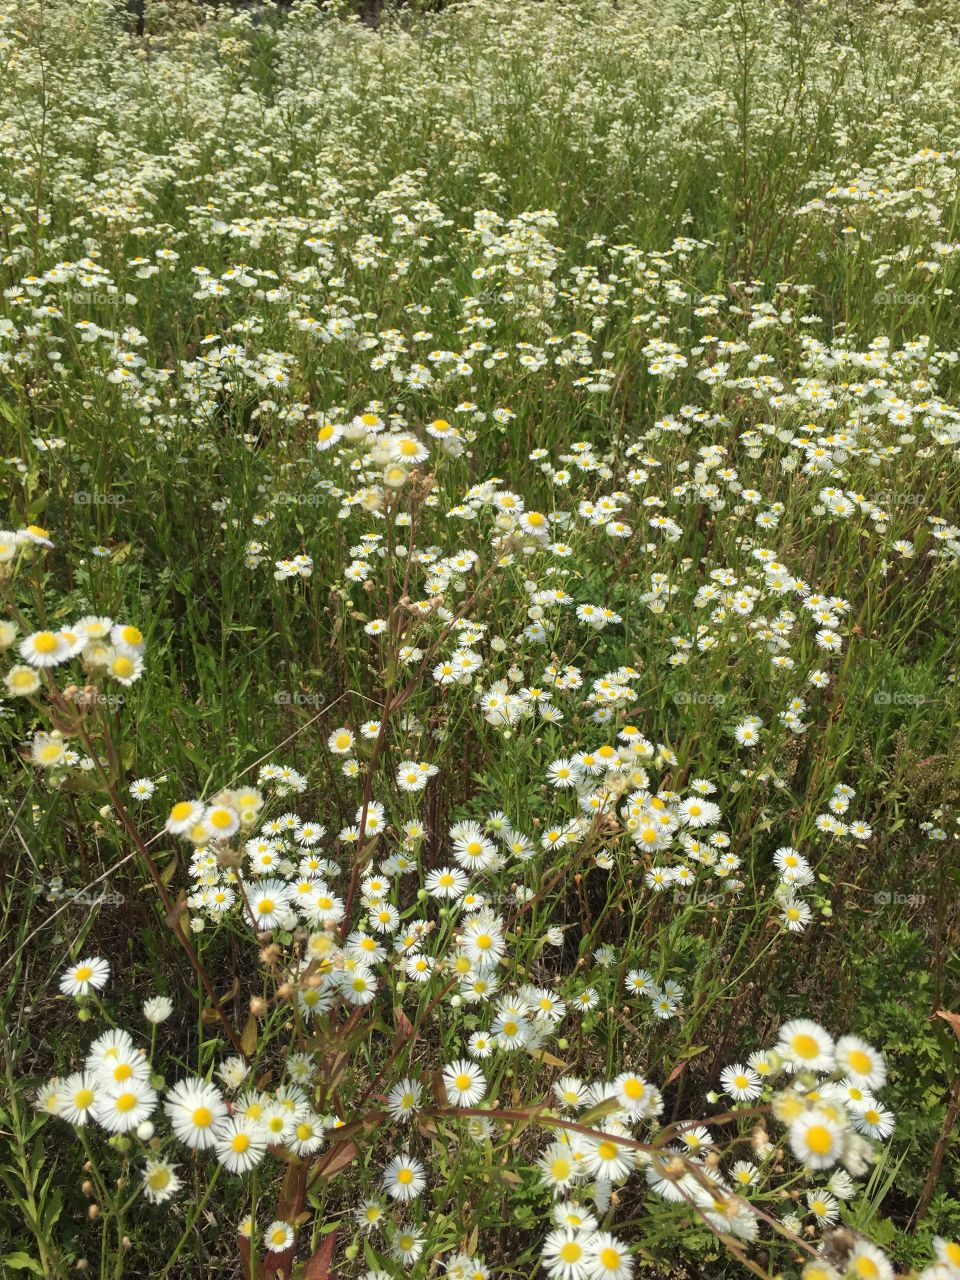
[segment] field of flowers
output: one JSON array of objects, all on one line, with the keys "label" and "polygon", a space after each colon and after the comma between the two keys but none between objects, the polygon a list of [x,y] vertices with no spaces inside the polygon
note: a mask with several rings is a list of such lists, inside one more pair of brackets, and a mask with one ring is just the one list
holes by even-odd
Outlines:
[{"label": "field of flowers", "polygon": [[137,17],[121,0],[0,0],[0,729],[6,774],[0,808],[0,1276],[148,1280],[502,1280],[960,1279],[960,310],[960,0],[455,0],[362,14],[347,0],[242,8],[148,0]]}]

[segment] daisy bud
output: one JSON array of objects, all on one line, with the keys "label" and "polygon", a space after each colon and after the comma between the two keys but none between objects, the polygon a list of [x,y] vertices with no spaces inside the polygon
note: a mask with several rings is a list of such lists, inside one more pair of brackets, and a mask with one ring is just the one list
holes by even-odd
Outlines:
[{"label": "daisy bud", "polygon": [[264,1017],[268,1010],[268,1005],[266,1001],[260,997],[252,997],[249,1003],[250,1012],[256,1017]]},{"label": "daisy bud", "polygon": [[92,1221],[96,1220],[100,1214],[100,1209],[98,1205],[93,1203],[88,1206],[88,1218]]},{"label": "daisy bud", "polygon": [[81,1184],[81,1190],[84,1195],[89,1198],[93,1193],[93,1183],[88,1179]]}]

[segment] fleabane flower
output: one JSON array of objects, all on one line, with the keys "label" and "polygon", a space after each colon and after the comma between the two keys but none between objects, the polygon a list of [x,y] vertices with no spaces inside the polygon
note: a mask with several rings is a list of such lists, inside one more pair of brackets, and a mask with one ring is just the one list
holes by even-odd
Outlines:
[{"label": "fleabane flower", "polygon": [[214,1144],[218,1161],[231,1173],[242,1174],[254,1168],[262,1159],[266,1151],[266,1135],[262,1124],[246,1116],[232,1116],[216,1129]]},{"label": "fleabane flower", "polygon": [[591,1280],[629,1280],[633,1273],[633,1261],[626,1248],[618,1239],[608,1232],[598,1231],[590,1235],[587,1247],[587,1267]]},{"label": "fleabane flower", "polygon": [[142,1181],[142,1193],[147,1200],[154,1204],[163,1203],[171,1198],[180,1188],[181,1182],[176,1172],[177,1166],[164,1159],[148,1158],[145,1164]]},{"label": "fleabane flower", "polygon": [[147,1081],[133,1078],[104,1089],[97,1097],[92,1108],[92,1114],[99,1125],[110,1132],[123,1133],[131,1131],[150,1118],[157,1104],[157,1094]]},{"label": "fleabane flower", "polygon": [[228,1118],[227,1107],[219,1091],[210,1083],[195,1078],[181,1081],[168,1091],[164,1108],[177,1138],[188,1147],[200,1150],[215,1147],[217,1129]]},{"label": "fleabane flower", "polygon": [[794,1156],[812,1169],[825,1169],[836,1163],[840,1156],[843,1145],[843,1129],[834,1117],[818,1108],[800,1115],[790,1126],[789,1139]]},{"label": "fleabane flower", "polygon": [[817,1071],[831,1071],[834,1065],[834,1042],[827,1032],[815,1022],[805,1019],[797,1019],[784,1024],[780,1029],[776,1050],[794,1069],[807,1069]]},{"label": "fleabane flower", "polygon": [[106,984],[110,975],[110,965],[105,959],[98,957],[88,957],[69,969],[60,977],[60,989],[64,994],[72,996],[87,996],[92,991],[101,990]]},{"label": "fleabane flower", "polygon": [[382,1178],[384,1189],[395,1200],[401,1203],[415,1199],[423,1190],[426,1185],[426,1175],[423,1165],[413,1157],[402,1155],[393,1158],[385,1168]]},{"label": "fleabane flower", "polygon": [[64,635],[47,630],[40,630],[29,635],[20,642],[19,652],[24,661],[36,668],[48,668],[53,667],[69,659],[72,655],[72,647]]},{"label": "fleabane flower", "polygon": [[835,1047],[835,1068],[860,1086],[867,1089],[880,1089],[886,1081],[886,1067],[883,1055],[862,1039],[854,1035],[847,1035],[839,1038]]},{"label": "fleabane flower", "polygon": [[453,1105],[463,1107],[474,1106],[484,1098],[486,1091],[486,1079],[481,1069],[475,1064],[461,1058],[443,1069],[443,1081],[448,1101]]}]

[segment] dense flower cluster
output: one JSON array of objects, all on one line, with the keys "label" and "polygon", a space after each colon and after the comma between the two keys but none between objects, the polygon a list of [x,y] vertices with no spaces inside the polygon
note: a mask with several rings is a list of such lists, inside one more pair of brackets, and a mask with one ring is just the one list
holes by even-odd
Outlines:
[{"label": "dense flower cluster", "polygon": [[[102,1269],[174,1275],[209,1220],[234,1227],[223,1270],[345,1277],[546,1275],[551,1280],[628,1280],[649,1270],[760,1272],[812,1280],[890,1280],[902,1258],[868,1238],[904,1109],[888,1100],[905,1048],[837,1002],[834,957],[845,955],[836,902],[870,920],[909,841],[946,866],[960,836],[947,737],[960,714],[949,620],[960,582],[960,346],[951,307],[959,253],[955,23],[951,13],[898,1],[877,12],[817,4],[474,0],[360,23],[340,0],[234,10],[147,3],[140,35],[116,0],[0,3],[4,285],[0,317],[5,524],[0,536],[3,738],[19,761],[11,814],[44,910],[26,950],[55,936],[49,994],[95,1035],[46,1046],[35,1123],[73,1127],[78,1151]],[[118,872],[144,946],[135,964],[85,895]],[[932,1233],[922,1280],[960,1280],[960,1246]],[[135,1213],[149,1240],[141,1256],[126,1229]]]}]

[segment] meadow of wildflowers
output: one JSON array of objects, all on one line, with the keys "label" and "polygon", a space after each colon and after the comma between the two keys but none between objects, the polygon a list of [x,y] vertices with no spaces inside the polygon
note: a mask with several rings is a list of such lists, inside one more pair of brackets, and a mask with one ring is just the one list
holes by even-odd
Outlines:
[{"label": "meadow of wildflowers", "polygon": [[653,1279],[960,1280],[960,766],[957,749],[960,516],[960,1],[469,0],[383,9],[375,26],[344,0],[244,8],[147,0],[139,19],[121,0],[0,0],[0,673],[5,782],[0,819],[0,1275],[147,1280]]}]

